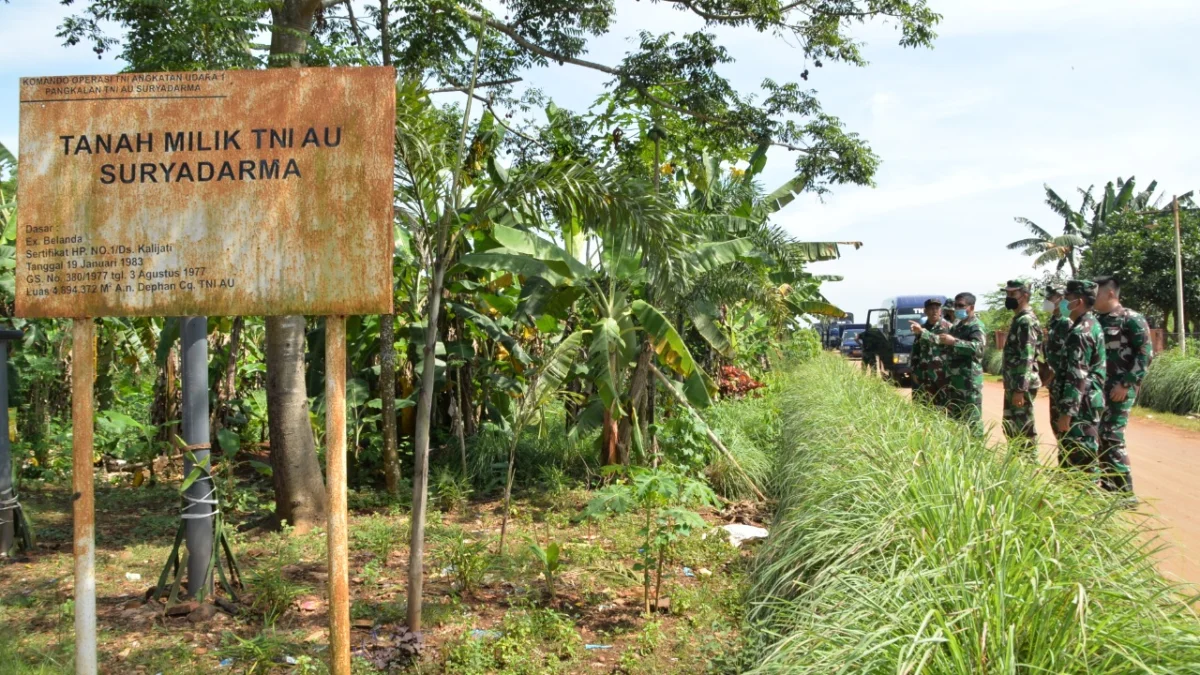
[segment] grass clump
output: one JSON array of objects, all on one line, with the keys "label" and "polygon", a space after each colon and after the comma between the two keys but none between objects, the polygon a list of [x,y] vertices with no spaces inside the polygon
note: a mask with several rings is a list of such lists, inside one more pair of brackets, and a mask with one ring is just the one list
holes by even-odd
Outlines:
[{"label": "grass clump", "polygon": [[1183,355],[1178,349],[1171,349],[1155,357],[1144,380],[1137,404],[1156,410],[1181,415],[1200,413],[1200,357]]},{"label": "grass clump", "polygon": [[785,400],[785,447],[780,450],[781,501],[778,516],[753,572],[748,624],[754,628],[755,673],[823,673],[1200,673],[1200,623],[1184,598],[1154,570],[1153,545],[1143,526],[1132,526],[1111,498],[1093,490],[1084,477],[1030,465],[1014,453],[987,447],[953,422],[901,399],[887,385],[859,375],[835,358],[823,358],[800,368],[805,387],[794,387]]},{"label": "grass clump", "polygon": [[1001,375],[1003,368],[1003,351],[995,347],[988,346],[985,350],[983,360],[983,369],[985,373],[993,375]]}]

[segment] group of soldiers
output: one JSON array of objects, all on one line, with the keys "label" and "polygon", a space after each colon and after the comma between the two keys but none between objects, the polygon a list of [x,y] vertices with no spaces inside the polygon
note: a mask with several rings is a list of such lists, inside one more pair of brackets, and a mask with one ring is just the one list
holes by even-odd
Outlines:
[{"label": "group of soldiers", "polygon": [[[1006,437],[1021,444],[1030,458],[1036,458],[1037,435],[1032,404],[1041,388],[1048,390],[1052,428],[1059,445],[1059,465],[1096,472],[1100,486],[1110,491],[1132,494],[1132,480],[1125,439],[1127,422],[1152,356],[1151,338],[1145,317],[1121,305],[1119,281],[1107,275],[1094,280],[1072,279],[1063,287],[1046,287],[1042,309],[1052,316],[1045,330],[1031,307],[1032,288],[1026,281],[1007,282],[1005,307],[1015,313],[1003,349],[1004,412],[1003,427]],[[960,292],[944,315],[940,298],[925,302],[925,323],[911,323],[915,338],[912,357],[915,398],[967,423],[977,435],[982,435],[983,358],[986,342],[983,324],[975,315],[975,295]]]}]

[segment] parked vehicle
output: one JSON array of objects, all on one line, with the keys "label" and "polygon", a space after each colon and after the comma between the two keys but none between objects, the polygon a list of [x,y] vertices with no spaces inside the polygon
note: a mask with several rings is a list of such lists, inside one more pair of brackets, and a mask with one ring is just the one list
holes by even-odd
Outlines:
[{"label": "parked vehicle", "polygon": [[938,294],[898,296],[886,299],[881,308],[873,309],[868,312],[867,325],[877,327],[887,337],[887,349],[880,356],[885,371],[894,382],[903,386],[910,386],[912,382],[911,355],[915,337],[910,326],[911,322],[924,322],[924,302],[932,298],[945,302],[947,297]]},{"label": "parked vehicle", "polygon": [[843,327],[841,334],[842,338],[839,348],[841,355],[848,358],[862,358],[862,351],[861,334],[866,330],[866,324],[854,324]]},{"label": "parked vehicle", "polygon": [[847,313],[845,317],[834,321],[830,323],[825,327],[824,340],[824,346],[828,349],[838,349],[840,348],[843,331],[850,327],[861,325],[853,323],[854,317],[853,313]]}]

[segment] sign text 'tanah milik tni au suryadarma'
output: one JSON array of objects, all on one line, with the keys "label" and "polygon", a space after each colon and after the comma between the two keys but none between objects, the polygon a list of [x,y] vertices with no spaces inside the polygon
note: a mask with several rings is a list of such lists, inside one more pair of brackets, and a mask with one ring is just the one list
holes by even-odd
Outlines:
[{"label": "sign text 'tanah milik tni au suryadarma'", "polygon": [[23,78],[20,85],[19,220],[16,266],[17,316],[46,317],[328,314],[351,315],[392,311],[394,70],[387,68],[316,68]]}]

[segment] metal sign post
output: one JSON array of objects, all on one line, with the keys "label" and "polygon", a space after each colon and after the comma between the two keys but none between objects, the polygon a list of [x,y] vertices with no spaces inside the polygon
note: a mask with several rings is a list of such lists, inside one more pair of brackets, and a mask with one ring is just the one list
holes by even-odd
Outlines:
[{"label": "metal sign post", "polygon": [[0,558],[7,556],[14,548],[17,530],[23,519],[15,488],[9,433],[7,361],[9,342],[20,339],[23,335],[22,331],[0,329]]},{"label": "metal sign post", "polygon": [[185,538],[188,554],[188,594],[194,598],[211,595],[213,582],[210,571],[210,562],[214,552],[214,519],[217,502],[215,485],[208,471],[210,464],[209,386],[208,365],[207,317],[183,317],[180,326],[182,373],[182,437],[189,450],[185,452],[184,475],[188,477],[197,463],[206,470],[190,485],[184,495],[185,505],[181,516],[185,526]]},{"label": "metal sign post", "polygon": [[93,391],[96,375],[96,334],[94,321],[89,318],[78,318],[73,320],[72,375],[73,463],[72,468],[73,499],[74,611],[76,675],[97,675],[95,594],[94,525],[95,519],[93,473],[93,444],[94,422]]},{"label": "metal sign post", "polygon": [[329,585],[329,611],[331,658],[330,668],[333,675],[351,675],[351,662],[349,644],[350,631],[347,520],[345,386],[346,378],[346,338],[345,317],[330,316],[325,319],[326,379],[326,446],[327,469],[326,473],[328,521],[327,538]]}]

